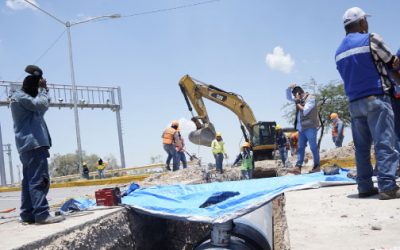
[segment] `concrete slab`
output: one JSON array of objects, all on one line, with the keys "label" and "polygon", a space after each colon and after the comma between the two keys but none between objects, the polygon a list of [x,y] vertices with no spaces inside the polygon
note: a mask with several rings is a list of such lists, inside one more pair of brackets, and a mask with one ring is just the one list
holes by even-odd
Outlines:
[{"label": "concrete slab", "polygon": [[126,223],[128,217],[124,208],[109,209],[94,211],[88,211],[80,215],[69,217],[61,223],[45,225],[24,225],[16,221],[11,221],[7,223],[0,225],[0,237],[2,240],[1,249],[97,249],[96,246],[106,248],[110,246],[114,247],[116,243],[115,240],[118,234],[118,244],[121,244],[125,247],[131,245],[131,233],[129,223]]},{"label": "concrete slab", "polygon": [[316,250],[325,249],[349,249],[353,250],[358,249],[400,249],[400,199],[383,201],[379,200],[377,195],[370,198],[362,199],[358,198],[356,185],[348,185],[350,186],[329,187],[325,188],[296,191],[286,193],[286,213],[289,231],[291,249],[295,250],[298,249]]}]

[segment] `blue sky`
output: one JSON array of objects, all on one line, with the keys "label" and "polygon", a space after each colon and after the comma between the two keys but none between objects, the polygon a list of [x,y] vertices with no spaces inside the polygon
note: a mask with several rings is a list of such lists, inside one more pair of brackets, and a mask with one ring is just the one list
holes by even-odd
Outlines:
[{"label": "blue sky", "polygon": [[[252,109],[258,120],[275,120],[284,126],[289,125],[283,118],[282,106],[286,103],[284,91],[292,81],[300,84],[308,82],[312,76],[319,84],[340,79],[335,67],[334,53],[344,35],[342,16],[347,8],[358,6],[373,16],[369,19],[370,31],[381,35],[393,51],[400,47],[400,34],[397,30],[399,1],[340,1],[316,1],[221,0],[212,3],[166,12],[82,24],[72,28],[72,41],[77,85],[121,86],[122,90],[123,109],[121,114],[127,167],[150,163],[150,157],[158,154],[165,155],[161,145],[160,135],[168,123],[175,119],[191,119],[178,85],[179,79],[186,74],[229,91],[241,94]],[[36,61],[64,30],[63,26],[41,12],[19,5],[17,1],[5,0],[0,8],[0,76],[2,80],[23,80],[23,67]],[[71,0],[35,0],[39,6],[63,20],[77,21],[96,16],[115,13],[125,15],[200,2],[203,0],[93,0],[89,1]],[[111,154],[119,158],[119,154],[115,113],[105,110],[79,110],[83,151],[104,156]],[[52,109],[45,115],[54,143],[51,153],[72,153],[76,148],[73,110]],[[37,64],[42,67],[48,82],[71,84],[66,33],[60,39]],[[217,129],[223,133],[231,163],[238,150],[241,134],[237,118],[229,110],[207,101],[209,115]],[[11,115],[8,108],[0,107],[0,118],[4,143],[14,143]],[[189,151],[200,154],[205,160],[211,160],[210,149],[187,144]],[[324,148],[334,147],[328,135],[323,144]],[[13,144],[14,164],[20,163]],[[352,140],[349,131],[345,140]]]}]

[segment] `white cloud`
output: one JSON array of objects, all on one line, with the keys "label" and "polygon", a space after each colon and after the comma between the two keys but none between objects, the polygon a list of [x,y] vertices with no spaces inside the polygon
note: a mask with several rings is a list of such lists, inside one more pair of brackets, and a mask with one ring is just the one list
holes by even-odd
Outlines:
[{"label": "white cloud", "polygon": [[[6,6],[10,8],[11,9],[16,10],[20,10],[28,8],[35,9],[33,6],[27,3],[23,0],[6,0]],[[28,0],[32,3],[38,6],[39,6],[36,0]]]},{"label": "white cloud", "polygon": [[276,46],[273,50],[272,54],[267,54],[266,57],[266,62],[269,67],[273,70],[277,70],[288,74],[288,73],[292,72],[295,63],[290,54],[285,54],[284,50],[280,46]]}]

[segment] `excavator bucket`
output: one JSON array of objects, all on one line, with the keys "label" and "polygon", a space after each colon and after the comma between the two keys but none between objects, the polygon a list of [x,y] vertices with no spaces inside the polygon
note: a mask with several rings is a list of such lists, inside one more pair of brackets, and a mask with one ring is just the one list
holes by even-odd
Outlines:
[{"label": "excavator bucket", "polygon": [[190,132],[192,133],[189,133],[189,139],[192,143],[209,147],[211,146],[211,142],[215,139],[216,133],[213,125],[211,124],[207,125],[209,126]]}]

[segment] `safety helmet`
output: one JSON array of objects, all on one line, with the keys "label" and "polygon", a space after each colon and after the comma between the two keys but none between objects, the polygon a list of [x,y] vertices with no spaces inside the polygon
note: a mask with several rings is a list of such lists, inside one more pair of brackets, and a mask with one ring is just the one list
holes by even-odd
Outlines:
[{"label": "safety helmet", "polygon": [[219,132],[217,132],[216,135],[216,137],[222,137],[222,134]]},{"label": "safety helmet", "polygon": [[276,125],[275,128],[275,130],[280,130],[281,128],[281,126],[280,125]]},{"label": "safety helmet", "polygon": [[179,121],[175,120],[173,122],[172,120],[171,126],[174,126],[179,127]]},{"label": "safety helmet", "polygon": [[250,143],[248,142],[244,142],[242,146],[243,147],[251,147]]},{"label": "safety helmet", "polygon": [[331,121],[332,120],[337,118],[338,116],[338,114],[336,113],[331,113],[330,116]]}]

